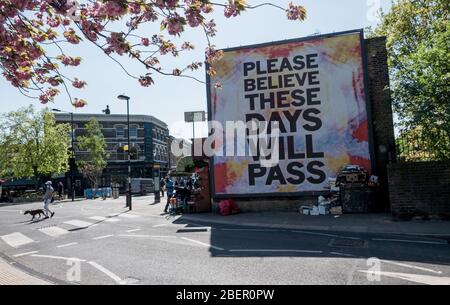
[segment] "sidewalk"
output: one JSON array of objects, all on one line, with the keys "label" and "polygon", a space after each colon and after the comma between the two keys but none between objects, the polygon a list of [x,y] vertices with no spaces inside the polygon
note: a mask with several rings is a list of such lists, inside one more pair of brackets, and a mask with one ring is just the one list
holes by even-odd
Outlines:
[{"label": "sidewalk", "polygon": [[[303,215],[298,212],[256,212],[252,213],[244,213],[228,216],[222,216],[217,213],[185,214],[171,218],[174,221],[181,221],[202,222],[231,225],[248,226],[255,226],[259,227],[304,230],[317,230],[333,232],[377,233],[428,236],[450,237],[450,221],[426,220],[394,221],[389,213],[355,214],[344,214],[337,217],[333,215],[323,215],[315,216]],[[140,202],[135,204],[134,208],[141,213],[153,215],[160,215],[164,208],[166,198],[161,198],[161,203],[151,205],[147,203],[154,203],[152,198],[144,205]]]},{"label": "sidewalk", "polygon": [[51,283],[45,281],[32,276],[14,267],[10,264],[1,258],[0,259],[0,285],[51,285]]}]

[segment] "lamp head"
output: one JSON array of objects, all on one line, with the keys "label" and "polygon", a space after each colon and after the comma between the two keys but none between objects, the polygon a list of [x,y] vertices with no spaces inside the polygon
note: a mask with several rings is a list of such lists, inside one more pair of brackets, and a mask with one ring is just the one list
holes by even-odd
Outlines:
[{"label": "lamp head", "polygon": [[128,100],[131,98],[125,95],[119,95],[117,98],[120,100]]}]

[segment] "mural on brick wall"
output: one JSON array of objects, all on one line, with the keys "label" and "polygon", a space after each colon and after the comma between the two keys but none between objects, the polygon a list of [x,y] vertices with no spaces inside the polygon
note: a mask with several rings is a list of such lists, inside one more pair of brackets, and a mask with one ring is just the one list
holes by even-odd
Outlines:
[{"label": "mural on brick wall", "polygon": [[[281,193],[299,193],[307,191],[322,191],[326,185],[328,177],[335,177],[341,167],[348,164],[356,164],[371,172],[371,158],[369,150],[369,137],[362,55],[362,30],[298,40],[224,50],[224,57],[213,66],[217,73],[210,77],[208,92],[210,120],[221,122],[224,130],[215,130],[216,137],[215,143],[222,151],[213,157],[214,193],[218,195],[237,195]],[[256,146],[256,155],[249,139],[251,133],[247,130],[244,154],[236,153],[242,145],[236,137],[224,136],[227,122],[267,122],[265,131],[269,134],[277,129],[277,142],[267,142],[269,148],[277,146],[278,162],[268,166],[262,161],[264,156]],[[235,153],[227,154],[231,145]]]}]

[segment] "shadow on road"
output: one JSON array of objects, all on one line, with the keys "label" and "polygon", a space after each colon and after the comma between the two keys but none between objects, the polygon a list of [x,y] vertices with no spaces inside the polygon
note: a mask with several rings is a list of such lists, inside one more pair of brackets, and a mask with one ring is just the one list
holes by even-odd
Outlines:
[{"label": "shadow on road", "polygon": [[185,224],[185,229],[176,233],[195,232],[204,232],[208,230],[204,228],[211,226],[209,243],[211,256],[216,257],[302,257],[309,258],[313,257],[354,258],[367,259],[373,257],[383,260],[404,261],[445,265],[450,266],[450,246],[447,240],[431,238],[407,237],[403,235],[395,235],[307,230],[297,230],[231,225],[211,224],[199,222],[195,224],[182,216],[172,222],[176,224]]}]

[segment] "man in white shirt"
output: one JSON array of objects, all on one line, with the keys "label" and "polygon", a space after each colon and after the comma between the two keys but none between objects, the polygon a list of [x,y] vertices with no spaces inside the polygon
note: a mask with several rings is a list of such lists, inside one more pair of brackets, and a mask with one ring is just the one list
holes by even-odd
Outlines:
[{"label": "man in white shirt", "polygon": [[50,217],[53,217],[55,213],[50,210],[48,206],[50,203],[52,199],[54,190],[52,186],[52,182],[51,181],[47,181],[46,184],[46,188],[45,193],[43,198],[44,200],[44,212],[46,215],[47,216],[43,219],[47,219],[49,218],[49,214],[51,215]]}]

